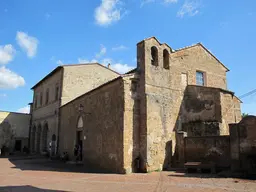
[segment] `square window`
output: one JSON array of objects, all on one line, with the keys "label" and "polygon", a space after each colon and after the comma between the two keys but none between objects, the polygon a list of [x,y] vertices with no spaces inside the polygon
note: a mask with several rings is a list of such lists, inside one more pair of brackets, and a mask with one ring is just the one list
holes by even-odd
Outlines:
[{"label": "square window", "polygon": [[40,106],[44,105],[43,104],[43,93],[41,91],[40,96]]},{"label": "square window", "polygon": [[56,85],[55,90],[55,100],[58,100],[59,98],[59,87],[60,86]]},{"label": "square window", "polygon": [[205,81],[204,76],[205,78],[204,72],[197,71],[196,74],[196,85],[204,86],[205,85]]},{"label": "square window", "polygon": [[46,97],[45,104],[48,104],[49,100],[49,89],[47,89],[46,92]]}]

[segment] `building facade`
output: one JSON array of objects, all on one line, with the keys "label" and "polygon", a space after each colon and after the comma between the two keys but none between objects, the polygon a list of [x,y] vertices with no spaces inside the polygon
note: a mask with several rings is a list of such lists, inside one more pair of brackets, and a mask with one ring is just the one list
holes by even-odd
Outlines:
[{"label": "building facade", "polygon": [[31,106],[31,111],[32,119],[30,135],[30,149],[32,153],[42,153],[49,152],[53,155],[56,155],[57,151],[59,132],[59,120],[60,122],[59,108],[76,97],[116,77],[120,75],[119,74],[99,64],[95,63],[90,63],[92,64],[66,65],[60,66],[55,69],[49,74],[40,81],[34,86],[32,87],[33,93],[33,103]]},{"label": "building facade", "polygon": [[4,146],[8,148],[10,153],[17,152],[26,152],[29,146],[28,147],[29,141],[29,133],[30,121],[31,117],[30,114],[16,113],[14,112],[0,111],[0,149]]},{"label": "building facade", "polygon": [[60,130],[59,153],[68,152],[69,156],[74,160],[74,147],[77,143],[82,147],[82,160],[86,165],[113,172],[124,173],[141,171],[145,172],[157,170],[167,169],[173,166],[178,166],[184,163],[184,155],[182,151],[184,133],[191,136],[224,135],[229,135],[229,129],[228,124],[241,121],[240,101],[232,92],[227,90],[226,74],[229,70],[212,54],[201,43],[178,50],[174,50],[166,44],[162,44],[153,36],[137,44],[137,68],[124,75],[119,76],[85,93],[61,106],[60,111]]}]

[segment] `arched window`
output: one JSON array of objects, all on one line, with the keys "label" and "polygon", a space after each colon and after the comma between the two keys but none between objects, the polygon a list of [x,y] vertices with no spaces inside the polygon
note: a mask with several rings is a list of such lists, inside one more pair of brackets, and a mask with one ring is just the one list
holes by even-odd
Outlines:
[{"label": "arched window", "polygon": [[48,131],[48,126],[47,122],[44,126],[42,134],[42,149],[43,151],[47,151],[48,143],[47,145]]},{"label": "arched window", "polygon": [[169,69],[169,54],[168,50],[164,49],[163,54],[163,65],[164,69]]},{"label": "arched window", "polygon": [[41,151],[41,133],[42,129],[41,128],[41,124],[39,124],[37,130],[37,136],[36,141],[37,139],[36,148],[37,152],[40,153]]},{"label": "arched window", "polygon": [[83,128],[83,120],[81,116],[80,116],[78,120],[77,127],[78,128]]},{"label": "arched window", "polygon": [[35,149],[36,143],[36,126],[34,125],[31,131],[31,151],[34,152],[35,152],[35,151],[36,147]]},{"label": "arched window", "polygon": [[151,64],[155,66],[158,66],[158,49],[154,46],[152,47],[151,48]]}]

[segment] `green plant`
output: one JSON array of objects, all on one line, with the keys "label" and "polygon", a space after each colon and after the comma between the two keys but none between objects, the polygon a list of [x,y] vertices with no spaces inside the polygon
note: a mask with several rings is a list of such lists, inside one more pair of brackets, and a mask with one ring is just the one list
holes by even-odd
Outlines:
[{"label": "green plant", "polygon": [[243,118],[249,115],[248,113],[242,113],[242,118]]}]

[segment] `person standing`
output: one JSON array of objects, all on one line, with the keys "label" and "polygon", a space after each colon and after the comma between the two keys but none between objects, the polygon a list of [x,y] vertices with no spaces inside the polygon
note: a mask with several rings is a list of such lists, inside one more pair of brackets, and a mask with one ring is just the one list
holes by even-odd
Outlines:
[{"label": "person standing", "polygon": [[78,159],[78,146],[77,143],[74,147],[74,153],[75,161],[79,160]]}]

